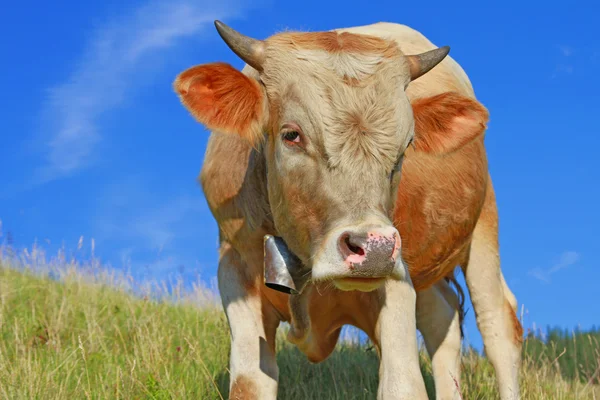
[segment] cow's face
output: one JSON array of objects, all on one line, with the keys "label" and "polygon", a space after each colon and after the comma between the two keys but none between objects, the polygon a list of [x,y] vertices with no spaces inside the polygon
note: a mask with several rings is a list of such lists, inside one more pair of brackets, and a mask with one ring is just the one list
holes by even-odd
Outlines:
[{"label": "cow's face", "polygon": [[[394,42],[372,37],[336,32],[278,34],[262,42],[244,37],[226,27],[218,25],[220,33],[233,50],[251,66],[245,75],[226,64],[209,64],[190,68],[178,76],[174,86],[185,106],[209,129],[241,135],[254,145],[261,144],[267,165],[267,182],[272,216],[279,235],[285,240],[289,247],[312,271],[312,280],[329,280],[342,290],[375,290],[386,278],[406,279],[406,271],[401,258],[401,237],[389,218],[394,206],[404,152],[412,141],[424,151],[450,152],[482,132],[481,117],[486,116],[485,109],[473,100],[451,94],[434,98],[415,116],[405,90],[409,83],[441,61],[448,49],[438,49],[421,56],[408,57],[402,54]],[[415,118],[429,128],[427,132],[415,131]]]}]

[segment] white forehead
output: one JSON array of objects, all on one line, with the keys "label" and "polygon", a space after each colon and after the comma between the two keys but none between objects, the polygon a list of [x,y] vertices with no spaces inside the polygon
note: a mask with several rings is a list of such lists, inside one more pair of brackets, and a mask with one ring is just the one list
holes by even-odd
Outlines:
[{"label": "white forehead", "polygon": [[[280,104],[280,124],[291,122],[298,123],[326,156],[330,167],[357,170],[364,170],[365,165],[374,170],[390,170],[397,160],[399,152],[403,149],[413,135],[412,110],[404,92],[406,77],[402,65],[395,65],[393,61],[377,54],[333,53],[321,50],[302,50],[287,53],[278,64],[281,69],[269,83],[278,86],[276,99]],[[282,69],[282,60],[286,60],[287,68]]]},{"label": "white forehead", "polygon": [[388,170],[395,164],[399,152],[410,139],[413,134],[413,126],[412,111],[400,81],[396,79],[381,77],[365,87],[349,87],[345,85],[337,85],[332,89],[327,102],[321,106],[328,111],[323,117],[324,126],[323,141],[331,167],[341,167],[354,169],[367,163],[371,168]]}]

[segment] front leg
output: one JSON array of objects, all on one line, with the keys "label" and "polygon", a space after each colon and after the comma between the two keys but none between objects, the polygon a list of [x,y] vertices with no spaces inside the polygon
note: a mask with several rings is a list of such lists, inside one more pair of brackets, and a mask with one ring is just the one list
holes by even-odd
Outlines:
[{"label": "front leg", "polygon": [[424,382],[420,369],[416,329],[416,293],[409,278],[403,281],[387,280],[384,288],[380,290],[382,295],[381,307],[375,333],[379,345],[380,359],[378,400],[405,399],[428,399]]},{"label": "front leg", "polygon": [[223,305],[229,324],[231,336],[230,371],[230,392],[229,399],[248,400],[276,399],[278,382],[278,367],[276,362],[275,345],[275,334],[279,321],[269,311],[258,285],[259,279],[253,276],[249,267],[241,258],[238,252],[228,244],[224,243],[221,248],[221,256],[218,273],[219,289]]},{"label": "front leg", "polygon": [[460,362],[461,340],[460,301],[457,295],[445,280],[442,280],[431,287],[417,293],[417,327],[423,336],[427,350],[431,359],[437,400],[457,400],[461,398],[460,389]]}]

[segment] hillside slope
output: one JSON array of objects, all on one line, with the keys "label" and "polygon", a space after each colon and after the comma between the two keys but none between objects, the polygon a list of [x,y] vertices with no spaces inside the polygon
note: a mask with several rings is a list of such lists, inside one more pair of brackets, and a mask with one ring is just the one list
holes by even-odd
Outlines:
[{"label": "hillside slope", "polygon": [[[222,311],[203,293],[181,296],[174,302],[160,302],[131,295],[122,290],[91,280],[72,270],[61,277],[60,282],[0,265],[0,397],[11,399],[143,399],[214,399],[227,398],[228,327]],[[279,340],[280,399],[374,399],[376,395],[378,362],[375,352],[367,347],[350,343],[340,344],[338,349],[324,364],[312,365],[294,348]],[[535,339],[534,356],[525,356],[522,379],[524,399],[587,399],[600,398],[600,389],[586,382],[597,379],[599,350],[597,337],[588,336],[589,347],[584,348],[591,361],[579,370],[557,372],[559,363],[552,361],[561,350],[554,345],[548,346]],[[463,399],[497,399],[493,369],[485,359],[471,352],[464,356],[463,381]],[[424,354],[422,366],[432,395],[433,391],[429,365]]]}]

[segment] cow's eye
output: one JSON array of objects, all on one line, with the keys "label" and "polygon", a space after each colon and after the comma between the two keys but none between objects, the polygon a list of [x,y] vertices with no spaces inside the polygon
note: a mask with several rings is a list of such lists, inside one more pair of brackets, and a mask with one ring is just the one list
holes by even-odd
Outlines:
[{"label": "cow's eye", "polygon": [[404,159],[404,154],[401,154],[397,160],[389,176],[391,181],[396,173],[400,171],[403,159]]},{"label": "cow's eye", "polygon": [[283,139],[291,144],[296,144],[300,143],[300,136],[299,132],[295,131],[288,131],[283,134]]}]

